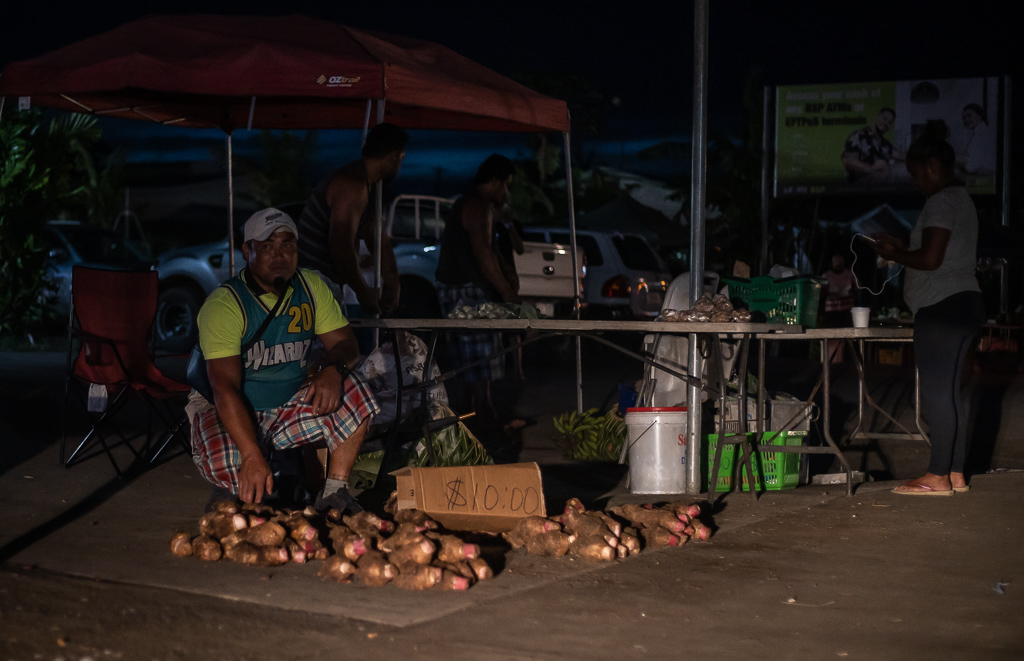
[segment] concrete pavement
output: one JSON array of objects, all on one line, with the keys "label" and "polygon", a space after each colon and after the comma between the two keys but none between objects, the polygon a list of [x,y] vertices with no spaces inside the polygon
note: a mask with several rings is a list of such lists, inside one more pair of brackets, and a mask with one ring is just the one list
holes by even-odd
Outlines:
[{"label": "concrete pavement", "polygon": [[[746,493],[727,494],[712,517],[717,531],[708,543],[645,553],[624,561],[598,565],[508,553],[496,577],[463,593],[423,592],[330,583],[316,576],[316,563],[265,569],[174,558],[167,547],[172,531],[194,527],[208,492],[187,457],[179,457],[123,486],[105,459],[99,456],[68,471],[59,466],[57,445],[51,442],[16,463],[5,465],[0,476],[0,659],[339,659],[621,659],[625,658],[908,659],[1016,659],[1024,657],[1024,471],[1001,471],[973,476],[971,492],[947,498],[897,496],[888,491],[894,483],[865,483],[848,499],[842,487],[808,487],[764,495],[754,504]],[[541,461],[551,509],[569,493],[614,495],[621,468],[586,471],[551,454],[542,437],[526,437],[522,459]],[[31,443],[34,428],[12,418],[9,406],[2,421],[3,442]],[[25,383],[8,380],[8,398],[48,396]],[[52,384],[53,376],[37,371],[32,378]]]},{"label": "concrete pavement", "polygon": [[[316,577],[316,563],[267,569],[175,558],[167,550],[171,530],[193,526],[207,494],[184,456],[146,474],[7,559],[0,575],[1,658],[96,658],[96,650],[109,650],[111,658],[241,658],[264,659],[335,658],[343,648],[346,658],[503,659],[592,659],[709,657],[916,659],[941,653],[945,658],[1010,659],[1024,655],[1024,472],[1011,471],[975,476],[970,493],[947,498],[896,496],[886,484],[863,484],[851,499],[835,488],[811,487],[765,495],[754,505],[745,494],[728,495],[713,518],[718,529],[710,542],[657,551],[607,565],[534,558],[520,551],[510,553],[498,576],[463,593],[425,592],[336,584]],[[0,529],[4,548],[98,490],[107,482],[100,461],[66,472],[47,451],[0,478]],[[223,631],[242,614],[251,614],[250,626]]]}]

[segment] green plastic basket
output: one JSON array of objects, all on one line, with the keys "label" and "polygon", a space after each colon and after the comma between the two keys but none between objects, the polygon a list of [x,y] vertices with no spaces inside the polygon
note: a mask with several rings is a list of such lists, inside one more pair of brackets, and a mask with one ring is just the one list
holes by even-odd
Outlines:
[{"label": "green plastic basket", "polygon": [[767,323],[799,324],[806,327],[813,328],[817,326],[818,307],[821,293],[827,283],[825,279],[808,276],[797,276],[781,279],[776,279],[766,276],[761,276],[750,279],[731,277],[723,277],[721,281],[729,287],[729,295],[735,307],[746,307],[752,312],[764,312]]},{"label": "green plastic basket", "polygon": [[[754,478],[758,484],[758,490],[778,490],[795,488],[799,482],[800,459],[801,455],[796,453],[752,452]],[[716,492],[723,492],[731,490],[735,465],[740,459],[740,448],[736,445],[730,445],[723,448],[716,484]],[[762,433],[761,443],[784,446],[798,446],[803,444],[806,433],[801,431],[796,433],[770,431]],[[718,434],[705,435],[703,446],[706,450],[706,469],[704,473],[704,489],[707,490],[707,476],[712,473],[714,456],[719,438]],[[745,468],[741,468],[741,487],[743,491],[749,491],[749,480]],[[753,440],[755,433],[747,433],[748,440]]]}]

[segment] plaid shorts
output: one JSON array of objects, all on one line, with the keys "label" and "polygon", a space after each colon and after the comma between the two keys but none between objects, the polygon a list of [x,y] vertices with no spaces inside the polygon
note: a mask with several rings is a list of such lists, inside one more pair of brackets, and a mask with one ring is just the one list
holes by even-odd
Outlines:
[{"label": "plaid shorts", "polygon": [[[302,401],[309,387],[304,384],[290,400],[279,408],[255,412],[258,438],[265,455],[272,449],[280,450],[324,442],[331,452],[354,432],[364,420],[372,418],[380,408],[363,376],[353,372],[344,382],[344,391],[338,408],[330,415],[316,415],[311,406]],[[216,486],[238,493],[238,472],[241,465],[240,453],[218,416],[214,407],[197,414],[192,420],[193,460],[205,479]]]},{"label": "plaid shorts", "polygon": [[[460,332],[450,334],[458,362],[462,365],[483,359],[503,349],[500,333],[492,332]],[[447,315],[458,305],[477,305],[481,303],[494,301],[495,297],[477,285],[471,284],[452,286],[437,283],[438,298],[443,315]],[[464,371],[460,375],[466,382],[485,381],[493,381],[504,377],[504,355],[498,357]]]}]

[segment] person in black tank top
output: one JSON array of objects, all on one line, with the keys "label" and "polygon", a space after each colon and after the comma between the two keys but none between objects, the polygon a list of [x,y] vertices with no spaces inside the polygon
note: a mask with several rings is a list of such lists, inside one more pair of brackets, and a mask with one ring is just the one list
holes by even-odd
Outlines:
[{"label": "person in black tank top", "polygon": [[[515,287],[502,270],[494,237],[495,209],[500,208],[506,200],[514,169],[512,162],[504,156],[493,154],[482,163],[466,192],[453,206],[442,237],[438,268],[435,277],[438,284],[447,288],[458,288],[473,285],[485,291],[497,302],[521,303]],[[444,312],[449,311],[442,306]]]},{"label": "person in black tank top", "polygon": [[382,235],[381,252],[382,286],[379,299],[376,290],[365,281],[359,267],[358,253],[359,240],[364,240],[371,254],[375,250],[373,214],[369,209],[370,191],[372,185],[380,181],[387,181],[397,176],[404,158],[408,137],[404,129],[383,122],[371,130],[363,147],[361,158],[340,168],[318,184],[299,218],[299,263],[301,267],[315,269],[339,286],[348,285],[354,292],[362,308],[371,314],[389,313],[398,306],[400,291],[396,260],[388,235]]},{"label": "person in black tank top", "polygon": [[[495,210],[504,204],[514,170],[512,162],[504,156],[494,154],[487,158],[479,168],[466,193],[457,201],[447,219],[441,245],[438,268],[435,275],[442,312],[446,314],[457,304],[476,305],[483,302],[522,303],[521,299],[501,267],[494,235]],[[504,358],[498,357],[466,369],[461,373],[463,405],[476,412],[472,428],[487,446],[491,438],[501,438],[502,427],[491,396],[490,382],[504,377]],[[460,332],[453,334],[451,347],[458,362],[463,365],[479,362],[497,353],[502,347],[500,334],[490,332]]]}]

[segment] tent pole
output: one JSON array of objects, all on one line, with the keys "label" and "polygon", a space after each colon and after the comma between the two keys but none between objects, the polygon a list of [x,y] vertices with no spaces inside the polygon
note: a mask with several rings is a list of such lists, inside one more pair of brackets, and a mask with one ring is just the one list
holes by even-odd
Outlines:
[{"label": "tent pole", "polygon": [[226,135],[227,159],[228,191],[228,237],[229,271],[232,278],[235,274],[235,253],[233,225],[234,196],[233,181],[232,134],[229,130]]},{"label": "tent pole", "polygon": [[365,112],[363,130],[362,135],[361,146],[364,145],[368,134],[370,117],[371,117],[371,112],[373,100],[371,99],[367,99],[366,104],[366,108]]},{"label": "tent pole", "polygon": [[[1001,223],[1004,228],[1008,228],[1010,224],[1010,204],[1011,162],[1010,158],[1011,144],[1011,75],[1004,76],[1003,97],[1003,154],[1002,211]],[[1008,264],[1004,264],[1000,271],[1000,312],[1005,316],[1009,311],[1008,293],[1009,285],[1009,279]]]},{"label": "tent pole", "polygon": [[761,276],[765,275],[768,269],[767,262],[768,258],[769,216],[769,172],[770,166],[769,153],[769,120],[771,96],[771,86],[764,86],[763,91],[762,151],[761,194],[761,230],[762,242],[761,257],[758,272]]},{"label": "tent pole", "polygon": [[[568,209],[570,229],[570,251],[574,289],[574,307],[573,318],[579,321],[581,308],[580,293],[581,287],[579,277],[577,255],[578,255],[574,205],[573,185],[570,146],[571,146],[570,133],[567,131],[563,133],[567,187]],[[575,342],[576,366],[576,386],[577,412],[582,413],[583,409],[582,392],[581,335],[576,335]]]},{"label": "tent pole", "polygon": [[256,96],[254,94],[251,98],[250,108],[249,111],[247,125],[247,131],[251,131],[254,117],[254,113],[256,100]]},{"label": "tent pole", "polygon": [[[374,187],[374,211],[375,227],[374,250],[374,289],[376,298],[379,302],[382,292],[382,263],[381,254],[383,227],[382,208],[382,193],[383,185],[382,181],[377,181]],[[377,126],[384,121],[385,98],[377,100]],[[375,347],[379,346],[379,329],[374,329],[374,343]],[[374,318],[379,318],[381,314],[376,314]]]},{"label": "tent pole", "polygon": [[1,96],[0,97],[0,119],[2,119],[5,99],[5,97]]},{"label": "tent pole", "polygon": [[[690,306],[703,294],[706,193],[705,171],[707,139],[706,122],[707,118],[708,36],[708,0],[695,0],[694,37],[694,85],[692,126],[690,268]],[[688,389],[688,408],[687,425],[688,443],[686,459],[686,493],[693,495],[700,493],[701,481],[701,408],[702,392],[699,387],[691,385]],[[699,380],[702,376],[702,357],[698,341],[698,334],[689,334],[689,374]]]}]

